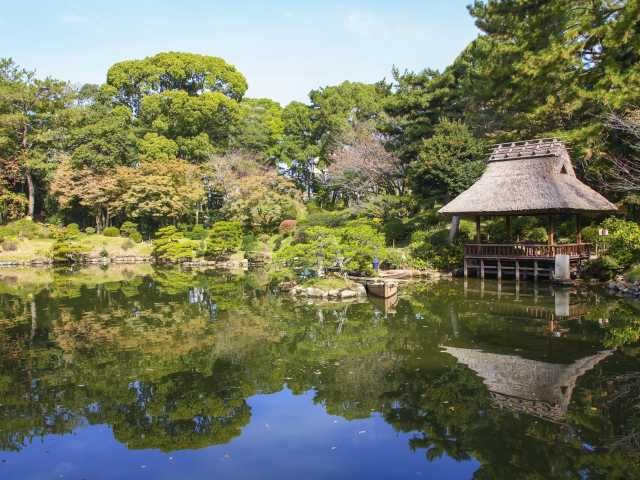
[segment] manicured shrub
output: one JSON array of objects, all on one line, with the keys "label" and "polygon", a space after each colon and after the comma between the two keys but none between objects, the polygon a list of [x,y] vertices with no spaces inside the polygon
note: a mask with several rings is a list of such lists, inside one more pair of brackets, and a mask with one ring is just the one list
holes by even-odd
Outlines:
[{"label": "manicured shrub", "polygon": [[131,233],[129,238],[134,242],[137,243],[141,243],[143,240],[142,234],[140,232],[136,231],[135,231]]},{"label": "manicured shrub", "polygon": [[152,254],[156,259],[174,262],[178,262],[192,259],[196,257],[198,253],[199,242],[185,238],[183,232],[178,231],[173,225],[159,229],[155,234],[156,238],[153,242],[153,249]]},{"label": "manicured shrub", "polygon": [[93,227],[86,227],[84,231],[85,231],[86,234],[92,235],[96,233],[96,229]]},{"label": "manicured shrub", "polygon": [[72,236],[76,236],[80,234],[80,229],[78,224],[76,223],[70,223],[72,224],[68,224],[65,228],[65,232],[69,235]]},{"label": "manicured shrub", "polygon": [[210,258],[219,258],[237,252],[241,247],[243,238],[241,226],[239,222],[229,221],[218,221],[211,227],[206,244],[205,255]]},{"label": "manicured shrub", "polygon": [[203,240],[207,237],[208,233],[202,224],[198,224],[193,226],[190,230],[187,228],[184,232],[185,237],[194,240]]},{"label": "manicured shrub", "polygon": [[137,232],[138,232],[137,227],[138,227],[136,223],[129,221],[125,221],[121,226],[119,235],[123,236],[124,237],[131,237],[131,235]]},{"label": "manicured shrub", "polygon": [[52,256],[54,261],[59,262],[72,262],[70,263],[80,262],[88,251],[88,247],[82,244],[76,240],[76,235],[70,234],[65,232],[57,238],[52,248]]},{"label": "manicured shrub", "polygon": [[107,227],[102,231],[102,235],[108,237],[116,237],[120,236],[120,231],[117,227],[109,226],[111,227]]}]

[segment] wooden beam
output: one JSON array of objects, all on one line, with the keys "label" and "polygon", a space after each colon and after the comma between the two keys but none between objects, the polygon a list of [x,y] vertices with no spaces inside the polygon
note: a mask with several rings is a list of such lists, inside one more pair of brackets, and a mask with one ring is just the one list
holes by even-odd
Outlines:
[{"label": "wooden beam", "polygon": [[511,216],[507,216],[505,217],[506,227],[506,231],[508,242],[511,243],[513,238],[512,233],[512,221]]},{"label": "wooden beam", "polygon": [[582,244],[581,235],[581,219],[579,214],[576,214],[575,218],[576,224],[576,243],[580,244],[581,242]]},{"label": "wooden beam", "polygon": [[549,215],[548,218],[547,235],[548,233],[548,244],[550,245],[554,245],[555,243],[555,226],[554,219],[553,215]]},{"label": "wooden beam", "polygon": [[480,216],[476,216],[475,218],[476,228],[476,241],[479,245],[481,242],[481,218]]}]

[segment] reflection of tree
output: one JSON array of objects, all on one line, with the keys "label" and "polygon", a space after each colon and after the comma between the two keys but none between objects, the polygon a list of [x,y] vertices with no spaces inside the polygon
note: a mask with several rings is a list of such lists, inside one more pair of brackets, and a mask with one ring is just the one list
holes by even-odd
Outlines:
[{"label": "reflection of tree", "polygon": [[[482,378],[441,351],[441,344],[530,358],[544,357],[545,362],[566,364],[594,349],[616,329],[635,324],[626,304],[602,300],[589,321],[562,325],[568,333],[562,338],[551,337],[543,322],[495,314],[476,299],[463,299],[456,282],[415,287],[417,292],[400,298],[394,313],[382,318],[371,303],[305,305],[270,293],[266,287],[268,277],[152,269],[143,276],[104,272],[81,279],[60,273],[38,288],[16,289],[0,296],[0,449],[19,449],[36,436],[68,432],[87,422],[112,425],[115,437],[130,448],[193,449],[232,440],[251,419],[247,398],[257,393],[272,393],[288,386],[295,394],[314,390],[314,400],[329,412],[350,419],[367,417],[377,411],[398,431],[411,433],[410,448],[423,451],[429,461],[447,455],[458,460],[474,458],[482,463],[475,478],[559,478],[619,476],[636,473],[640,418],[636,406],[640,388],[638,377],[628,373],[640,371],[636,352],[630,343],[579,379],[565,421],[559,425],[494,407]],[[605,314],[609,322],[597,322]]]},{"label": "reflection of tree", "polygon": [[115,436],[130,448],[157,448],[167,451],[189,448],[200,448],[210,445],[229,442],[233,438],[239,435],[242,427],[249,423],[250,409],[244,399],[253,393],[246,383],[241,367],[222,360],[217,360],[214,364],[211,374],[206,376],[196,372],[177,372],[162,378],[152,383],[134,382],[130,385],[131,402],[127,404],[117,404],[113,410],[114,418],[108,419],[113,426]]}]

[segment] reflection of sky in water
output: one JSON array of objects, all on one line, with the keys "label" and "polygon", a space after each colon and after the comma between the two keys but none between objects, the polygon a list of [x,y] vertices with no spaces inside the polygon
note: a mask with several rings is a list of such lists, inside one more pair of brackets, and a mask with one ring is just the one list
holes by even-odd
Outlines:
[{"label": "reflection of sky in water", "polygon": [[114,439],[110,428],[104,425],[81,427],[72,435],[59,436],[49,435],[41,442],[36,440],[19,454],[2,452],[0,458],[7,461],[0,465],[1,478],[25,480],[47,478],[127,479],[201,479],[329,478],[336,479],[370,478],[391,479],[422,478],[470,478],[479,464],[473,460],[457,462],[445,457],[426,463],[423,451],[412,451],[407,447],[411,434],[395,432],[378,414],[366,420],[347,421],[341,417],[328,415],[321,406],[313,404],[313,392],[295,396],[287,389],[276,394],[253,396],[248,401],[252,410],[252,420],[241,435],[227,444],[200,449],[163,453],[156,450],[129,450]]}]

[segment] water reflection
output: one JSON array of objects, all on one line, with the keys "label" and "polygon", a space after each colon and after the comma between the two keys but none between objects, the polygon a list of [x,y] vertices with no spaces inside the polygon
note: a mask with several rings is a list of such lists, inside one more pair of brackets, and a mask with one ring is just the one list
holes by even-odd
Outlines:
[{"label": "water reflection", "polygon": [[[406,288],[398,300],[343,303],[297,303],[270,290],[267,274],[236,275],[153,269],[145,265],[143,271],[123,267],[77,272],[24,271],[0,272],[0,450],[26,453],[39,437],[50,443],[54,434],[88,435],[87,425],[109,425],[113,440],[149,463],[149,449],[171,452],[226,446],[247,437],[252,450],[266,449],[278,464],[286,461],[286,452],[270,450],[268,442],[249,436],[259,412],[251,405],[264,395],[278,399],[286,412],[289,392],[311,400],[328,414],[364,426],[355,436],[381,421],[400,435],[384,437],[376,450],[359,450],[344,439],[350,454],[341,468],[359,464],[368,477],[391,478],[367,464],[399,444],[405,453],[424,452],[421,469],[434,473],[430,466],[445,465],[449,476],[456,478],[454,465],[474,461],[475,478],[573,478],[629,478],[639,474],[640,414],[637,407],[640,390],[639,336],[640,324],[637,304],[581,289],[559,290],[551,286],[467,281],[416,285]],[[306,435],[285,437],[289,443],[299,444],[298,457],[312,459],[319,453],[307,437],[324,433],[321,417]],[[399,472],[412,461],[398,453],[385,461]],[[263,468],[263,478],[281,475],[274,464]],[[15,474],[25,474],[34,465],[16,461]],[[338,478],[337,471],[316,473],[317,477]]]}]

